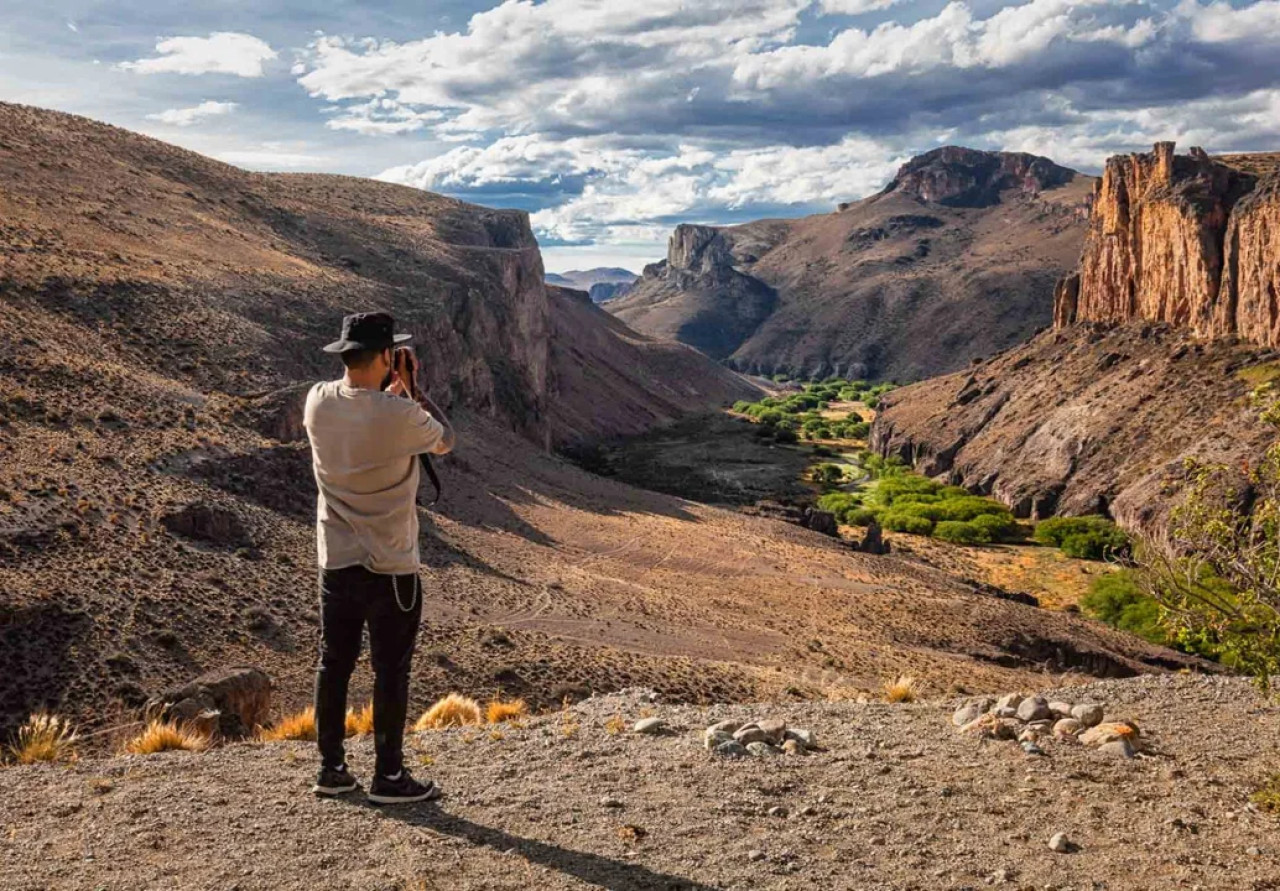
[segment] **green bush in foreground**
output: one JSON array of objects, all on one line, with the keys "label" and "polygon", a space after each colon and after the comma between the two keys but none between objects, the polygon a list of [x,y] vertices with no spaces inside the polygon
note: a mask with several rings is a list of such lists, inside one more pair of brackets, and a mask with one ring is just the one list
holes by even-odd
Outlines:
[{"label": "green bush in foreground", "polygon": [[882,527],[892,531],[925,536],[930,535],[934,529],[934,522],[926,518],[909,514],[902,511],[891,509],[877,514],[877,519]]}]

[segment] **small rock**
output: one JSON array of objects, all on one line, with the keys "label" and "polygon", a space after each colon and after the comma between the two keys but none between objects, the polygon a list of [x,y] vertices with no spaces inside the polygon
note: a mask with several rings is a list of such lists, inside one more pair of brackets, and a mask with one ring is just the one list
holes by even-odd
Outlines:
[{"label": "small rock", "polygon": [[796,739],[786,739],[783,743],[781,748],[783,753],[789,755],[804,755],[806,751],[805,747],[799,743]]},{"label": "small rock", "polygon": [[777,745],[781,743],[787,728],[785,721],[781,719],[767,719],[759,721],[757,725],[766,736],[766,741],[773,745]]},{"label": "small rock", "polygon": [[731,720],[725,720],[710,726],[707,731],[715,731],[724,733],[731,736],[743,726],[742,722]]},{"label": "small rock", "polygon": [[732,736],[728,733],[711,728],[708,728],[704,735],[704,746],[709,750],[713,751],[720,746],[729,742],[735,742]]},{"label": "small rock", "polygon": [[1057,833],[1049,840],[1049,846],[1052,851],[1059,853],[1066,853],[1070,851],[1073,846],[1064,833]]},{"label": "small rock", "polygon": [[813,732],[809,729],[797,728],[787,728],[785,735],[785,740],[797,742],[802,748],[809,749],[816,747],[816,738]]},{"label": "small rock", "polygon": [[779,805],[770,808],[767,812],[767,816],[778,818],[786,818],[789,813],[787,808]]},{"label": "small rock", "polygon": [[665,728],[665,722],[660,717],[649,717],[637,721],[633,726],[633,732],[639,734],[653,735],[661,733]]},{"label": "small rock", "polygon": [[1245,850],[1247,855],[1254,857],[1258,857],[1262,856],[1263,852],[1261,848],[1257,846],[1252,846]]},{"label": "small rock", "polygon": [[600,799],[600,805],[605,808],[614,809],[620,809],[624,807],[624,804],[620,800],[606,796]]},{"label": "small rock", "polygon": [[750,861],[757,862],[762,861],[766,859],[766,855],[762,850],[754,849],[747,852],[747,857]]},{"label": "small rock", "polygon": [[1022,700],[1017,708],[1016,715],[1019,720],[1026,722],[1043,720],[1051,716],[1048,702],[1042,697],[1035,696]]},{"label": "small rock", "polygon": [[762,741],[758,741],[747,744],[746,751],[753,756],[758,757],[775,757],[781,754],[780,750]]},{"label": "small rock", "polygon": [[1065,718],[1072,717],[1073,704],[1061,701],[1050,701],[1048,705],[1050,712],[1055,716],[1059,718]]},{"label": "small rock", "polygon": [[727,758],[743,758],[748,756],[749,751],[740,743],[732,739],[717,746],[712,752],[717,756]]},{"label": "small rock", "polygon": [[1093,746],[1100,745],[1120,739],[1132,742],[1138,737],[1138,728],[1131,722],[1108,722],[1092,726],[1080,735],[1080,741],[1086,745]]},{"label": "small rock", "polygon": [[1022,696],[1017,693],[1011,693],[1000,697],[996,703],[996,708],[1001,709],[1007,708],[1016,710],[1022,701]]},{"label": "small rock", "polygon": [[1034,742],[1028,741],[1023,741],[1021,746],[1025,754],[1029,756],[1044,756],[1045,752]]},{"label": "small rock", "polygon": [[1104,715],[1103,705],[1094,703],[1082,703],[1074,706],[1071,711],[1071,716],[1080,722],[1084,727],[1094,727],[1102,722]]},{"label": "small rock", "polygon": [[954,726],[961,727],[974,721],[986,712],[986,709],[980,709],[976,703],[971,703],[956,710],[951,719]]},{"label": "small rock", "polygon": [[1018,742],[1023,743],[1029,742],[1032,743],[1038,743],[1041,737],[1040,730],[1029,728],[1022,731],[1018,736]]},{"label": "small rock", "polygon": [[997,707],[990,712],[997,717],[1002,718],[1016,718],[1018,709],[1010,707]]},{"label": "small rock", "polygon": [[1120,738],[1108,742],[1098,746],[1098,753],[1114,757],[1126,759],[1133,759],[1135,756],[1135,751],[1128,739]]},{"label": "small rock", "polygon": [[1064,738],[1075,738],[1076,734],[1082,730],[1083,726],[1076,718],[1063,718],[1053,725],[1052,732],[1055,737]]},{"label": "small rock", "polygon": [[756,723],[750,723],[743,726],[733,734],[735,740],[744,746],[756,742],[767,742],[768,736]]}]

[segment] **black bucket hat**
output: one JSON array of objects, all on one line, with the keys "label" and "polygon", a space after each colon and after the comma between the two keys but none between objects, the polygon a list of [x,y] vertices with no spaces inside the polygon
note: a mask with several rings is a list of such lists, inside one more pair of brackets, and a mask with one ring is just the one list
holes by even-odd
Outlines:
[{"label": "black bucket hat", "polygon": [[411,334],[395,334],[395,320],[391,315],[381,312],[350,314],[344,317],[340,339],[323,347],[324,352],[339,353],[355,350],[379,350],[389,348],[411,339]]}]

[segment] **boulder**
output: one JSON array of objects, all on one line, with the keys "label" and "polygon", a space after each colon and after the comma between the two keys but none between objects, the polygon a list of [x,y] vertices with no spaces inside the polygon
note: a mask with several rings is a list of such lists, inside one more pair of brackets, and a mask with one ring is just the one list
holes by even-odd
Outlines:
[{"label": "boulder", "polygon": [[990,700],[979,700],[969,702],[959,708],[952,716],[953,725],[960,727],[971,722],[987,712],[990,707]]},{"label": "boulder", "polygon": [[725,720],[712,725],[707,729],[726,733],[731,735],[744,726],[742,722],[731,720]]},{"label": "boulder", "polygon": [[740,758],[747,757],[749,753],[745,747],[735,740],[732,739],[719,745],[714,749],[714,755],[725,758]]},{"label": "boulder", "polygon": [[216,714],[217,731],[225,738],[237,738],[249,735],[258,727],[267,724],[271,712],[273,686],[270,677],[260,669],[244,666],[235,666],[207,672],[184,686],[172,688],[149,700],[146,707],[148,713],[163,719],[212,726],[211,714]]},{"label": "boulder", "polygon": [[741,745],[746,746],[755,742],[768,743],[769,736],[761,727],[754,723],[743,726],[733,734],[734,739]]},{"label": "boulder", "polygon": [[1073,718],[1064,718],[1054,723],[1052,732],[1054,736],[1060,738],[1075,738],[1078,733],[1083,729],[1083,725],[1077,720]]},{"label": "boulder", "polygon": [[811,730],[802,728],[788,728],[785,733],[785,741],[794,742],[806,749],[810,749],[816,747],[816,738]]},{"label": "boulder", "polygon": [[996,703],[996,709],[1002,709],[1011,708],[1016,710],[1022,701],[1023,697],[1017,693],[1011,693],[1000,697]]},{"label": "boulder", "polygon": [[1053,701],[1048,704],[1049,709],[1052,714],[1059,718],[1068,718],[1072,716],[1072,704],[1061,701]]},{"label": "boulder", "polygon": [[764,742],[752,742],[746,746],[747,752],[752,756],[764,758],[771,757],[775,757],[781,754],[780,750]]},{"label": "boulder", "polygon": [[1039,721],[1050,717],[1052,713],[1046,700],[1042,697],[1037,696],[1022,700],[1017,707],[1016,717],[1020,720],[1026,722]]},{"label": "boulder", "polygon": [[1114,758],[1126,760],[1132,759],[1136,756],[1136,751],[1130,740],[1123,738],[1118,738],[1098,746],[1098,750],[1099,754],[1106,755]]},{"label": "boulder", "polygon": [[735,742],[731,734],[718,730],[713,727],[707,729],[704,734],[704,746],[709,750],[713,751],[723,744],[731,742]]},{"label": "boulder", "polygon": [[1094,727],[1102,722],[1104,715],[1104,710],[1102,705],[1094,703],[1082,703],[1074,706],[1071,710],[1071,716],[1080,722],[1084,727]]},{"label": "boulder", "polygon": [[778,745],[782,742],[787,729],[785,721],[781,719],[765,719],[757,723],[757,726],[765,733],[766,737],[765,741],[772,745]]}]

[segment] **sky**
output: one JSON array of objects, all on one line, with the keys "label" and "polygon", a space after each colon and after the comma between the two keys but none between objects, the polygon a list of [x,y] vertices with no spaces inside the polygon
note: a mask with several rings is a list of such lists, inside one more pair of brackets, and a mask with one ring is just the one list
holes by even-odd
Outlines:
[{"label": "sky", "polygon": [[878,191],[910,156],[947,143],[1041,154],[1085,172],[1097,172],[1107,156],[1167,139],[1217,152],[1280,149],[1280,1],[915,0],[369,0],[363,2],[122,0],[0,0],[0,99],[74,112],[129,128],[249,169],[340,173],[383,179],[488,205],[528,210],[550,272],[609,265],[634,269],[663,257],[669,232],[678,222],[726,223],[820,212]]}]

